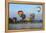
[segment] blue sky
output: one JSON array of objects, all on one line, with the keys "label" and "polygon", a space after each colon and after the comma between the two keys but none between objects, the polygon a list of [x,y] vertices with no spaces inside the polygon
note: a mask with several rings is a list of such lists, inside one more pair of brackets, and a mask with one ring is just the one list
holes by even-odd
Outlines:
[{"label": "blue sky", "polygon": [[39,12],[39,14],[37,8],[41,6],[39,5],[33,5],[21,4],[9,4],[9,13],[10,11],[9,16],[12,18],[16,16],[18,11],[20,10],[24,10],[23,11],[26,15],[28,18],[29,14],[34,13],[35,15],[42,14],[42,12]]}]

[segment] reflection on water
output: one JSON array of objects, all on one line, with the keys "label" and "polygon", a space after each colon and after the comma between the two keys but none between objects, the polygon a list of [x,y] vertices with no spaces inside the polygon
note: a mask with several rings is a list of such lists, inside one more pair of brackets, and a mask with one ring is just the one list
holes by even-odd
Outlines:
[{"label": "reflection on water", "polygon": [[36,28],[42,28],[42,23],[26,23],[28,24],[22,23],[24,24],[9,24],[9,29],[13,30],[16,29],[25,29]]}]

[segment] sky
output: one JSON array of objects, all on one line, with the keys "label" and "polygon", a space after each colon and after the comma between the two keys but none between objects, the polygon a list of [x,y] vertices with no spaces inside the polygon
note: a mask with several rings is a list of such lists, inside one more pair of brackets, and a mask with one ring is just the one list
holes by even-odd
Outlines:
[{"label": "sky", "polygon": [[[9,17],[14,18],[12,17],[16,17],[18,11],[21,10],[22,10],[27,17],[29,17],[31,13],[35,13],[33,14],[37,15],[35,19],[43,18],[40,16],[42,15],[42,11],[40,9],[41,5],[35,5],[23,4],[9,4]],[[37,11],[40,10],[40,12]],[[39,15],[39,16],[38,17],[38,15]]]}]

